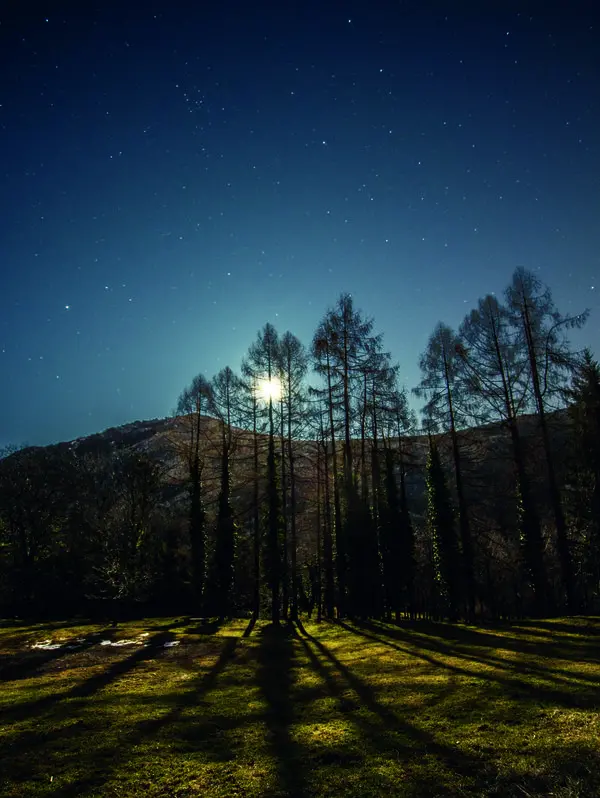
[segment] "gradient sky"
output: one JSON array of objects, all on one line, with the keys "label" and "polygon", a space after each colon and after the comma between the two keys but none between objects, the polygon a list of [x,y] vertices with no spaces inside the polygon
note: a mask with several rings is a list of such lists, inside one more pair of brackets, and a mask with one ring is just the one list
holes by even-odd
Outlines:
[{"label": "gradient sky", "polygon": [[410,389],[419,381],[417,359],[439,319],[456,327],[482,294],[504,290],[516,265],[533,270],[552,288],[557,305],[565,313],[591,308],[590,322],[573,340],[600,353],[600,11],[599,2],[381,2],[71,2],[33,3],[14,0],[0,8],[0,443],[42,444],[70,439],[130,421],[169,415],[182,388],[200,371],[209,377],[226,364],[236,369],[259,328],[268,321],[310,343],[317,322],[342,291],[351,291],[358,307],[374,318]]}]

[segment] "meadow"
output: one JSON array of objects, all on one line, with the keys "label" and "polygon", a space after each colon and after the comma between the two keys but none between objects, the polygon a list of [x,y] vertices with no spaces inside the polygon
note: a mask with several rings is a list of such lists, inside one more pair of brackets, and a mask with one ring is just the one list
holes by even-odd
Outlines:
[{"label": "meadow", "polygon": [[104,796],[168,798],[243,796],[261,798],[317,796],[479,796],[575,798],[600,794],[600,618],[552,619],[491,626],[420,622],[399,624],[305,621],[276,628],[264,622],[179,618],[148,619],[111,626],[73,621],[24,625],[6,621],[0,627],[0,794],[6,798]]}]

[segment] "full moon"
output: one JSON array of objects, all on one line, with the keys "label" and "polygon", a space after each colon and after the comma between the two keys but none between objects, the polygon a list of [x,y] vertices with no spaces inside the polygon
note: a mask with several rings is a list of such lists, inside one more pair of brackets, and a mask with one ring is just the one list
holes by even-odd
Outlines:
[{"label": "full moon", "polygon": [[260,379],[257,384],[257,395],[265,401],[279,401],[282,393],[280,380],[276,376],[270,379]]}]

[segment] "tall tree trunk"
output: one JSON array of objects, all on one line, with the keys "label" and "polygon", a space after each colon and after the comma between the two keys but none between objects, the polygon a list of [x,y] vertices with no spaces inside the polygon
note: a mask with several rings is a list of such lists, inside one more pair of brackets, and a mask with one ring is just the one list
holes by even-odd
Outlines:
[{"label": "tall tree trunk", "polygon": [[557,544],[563,584],[566,596],[567,610],[571,613],[575,608],[575,595],[573,569],[567,534],[567,527],[553,461],[544,402],[541,389],[538,365],[533,338],[533,331],[527,299],[523,295],[523,316],[534,395],[538,412],[547,468],[549,493],[555,521]]},{"label": "tall tree trunk", "polygon": [[291,566],[291,617],[294,621],[298,619],[298,583],[297,560],[297,507],[296,486],[295,463],[295,456],[292,443],[292,410],[291,387],[291,379],[288,394],[288,428],[287,432],[289,472],[290,476],[290,528],[291,538],[290,542]]},{"label": "tall tree trunk", "polygon": [[321,539],[322,509],[322,488],[320,454],[320,444],[317,442],[317,500],[316,511],[317,515],[316,522],[316,530],[317,558],[316,567],[317,571],[316,580],[316,586],[317,622],[322,621],[322,557],[321,552],[322,548]]},{"label": "tall tree trunk", "polygon": [[283,395],[280,396],[280,446],[281,468],[281,501],[283,529],[281,569],[282,591],[282,614],[285,621],[288,617],[289,602],[288,543],[287,530],[288,530],[287,507],[287,487],[285,453],[286,444],[285,429],[285,419],[283,399]]},{"label": "tall tree trunk", "polygon": [[331,372],[329,360],[329,353],[327,353],[328,412],[329,416],[330,433],[332,448],[332,466],[334,501],[334,530],[336,545],[336,561],[337,583],[337,607],[338,617],[344,617],[346,600],[346,548],[342,523],[336,445],[335,430],[333,410],[333,393],[331,381]]},{"label": "tall tree trunk", "polygon": [[335,614],[335,588],[333,558],[333,539],[331,527],[331,512],[330,479],[328,463],[328,447],[327,440],[324,436],[323,441],[323,454],[324,478],[323,482],[324,490],[324,513],[323,536],[324,574],[325,579],[324,602],[325,614],[327,618],[333,619]]},{"label": "tall tree trunk", "polygon": [[467,607],[467,618],[472,619],[475,614],[476,593],[474,571],[474,561],[472,539],[467,506],[464,490],[460,450],[455,422],[455,417],[452,392],[450,385],[450,381],[446,351],[444,349],[444,362],[446,389],[450,420],[450,429],[454,464],[459,516],[459,523],[465,580]]},{"label": "tall tree trunk", "polygon": [[254,619],[258,619],[260,614],[260,523],[259,500],[259,442],[257,424],[257,400],[253,394],[253,465],[254,469],[253,480],[253,563],[254,569],[253,611]]}]

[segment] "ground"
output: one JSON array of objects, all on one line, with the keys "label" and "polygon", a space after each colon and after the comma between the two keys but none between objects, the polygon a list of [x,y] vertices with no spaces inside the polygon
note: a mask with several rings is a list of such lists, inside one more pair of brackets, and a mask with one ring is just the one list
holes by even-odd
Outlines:
[{"label": "ground", "polygon": [[28,625],[5,621],[0,627],[0,794],[6,798],[104,796],[167,798],[356,796],[478,796],[575,798],[600,795],[600,618],[550,620],[492,627],[441,624],[311,623],[275,630],[265,622],[235,621],[223,624],[169,618],[122,624],[117,628],[71,622]]}]

